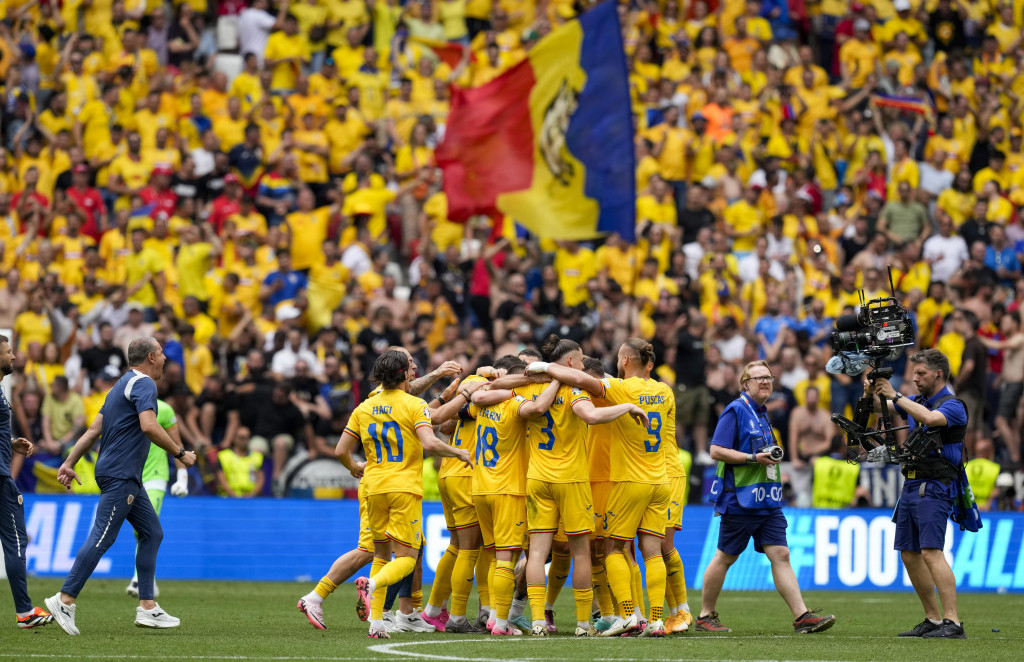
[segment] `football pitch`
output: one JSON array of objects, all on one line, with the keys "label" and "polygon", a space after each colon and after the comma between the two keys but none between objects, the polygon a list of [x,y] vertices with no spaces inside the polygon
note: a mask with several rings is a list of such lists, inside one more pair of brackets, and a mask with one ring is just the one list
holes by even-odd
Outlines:
[{"label": "football pitch", "polygon": [[[968,641],[899,639],[894,634],[914,626],[923,618],[917,598],[911,593],[806,592],[805,599],[810,608],[821,607],[838,617],[833,629],[816,635],[793,635],[791,615],[775,592],[725,592],[718,606],[723,623],[734,629],[731,634],[690,633],[658,639],[615,638],[577,639],[565,634],[575,628],[570,588],[563,591],[555,608],[559,633],[553,636],[504,638],[474,635],[428,634],[393,634],[391,640],[369,640],[366,625],[354,617],[355,588],[347,583],[325,603],[326,632],[313,629],[294,605],[312,584],[274,583],[160,582],[160,605],[183,622],[176,630],[148,630],[133,626],[136,601],[124,594],[124,580],[91,580],[80,599],[77,621],[81,636],[69,637],[56,624],[21,632],[14,626],[10,602],[3,602],[7,620],[0,630],[0,660],[210,660],[321,661],[428,660],[458,662],[574,661],[610,662],[736,660],[962,661],[1024,660],[1024,595],[961,594],[960,610],[968,636]],[[28,586],[37,604],[57,590],[61,580],[32,578]],[[691,591],[688,599],[695,610],[700,601],[699,592]],[[476,594],[470,600],[470,613],[476,613]]]}]

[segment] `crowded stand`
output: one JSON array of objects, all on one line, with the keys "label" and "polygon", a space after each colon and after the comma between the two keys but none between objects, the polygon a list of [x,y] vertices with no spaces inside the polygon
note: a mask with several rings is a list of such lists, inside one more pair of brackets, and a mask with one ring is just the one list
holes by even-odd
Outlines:
[{"label": "crowded stand", "polygon": [[[15,351],[14,373],[2,385],[12,407],[13,434],[36,441],[35,457],[16,456],[12,472],[22,492],[64,492],[56,470],[128,366],[129,344],[153,335],[168,358],[157,392],[176,411],[181,440],[200,457],[187,479],[188,493],[240,497],[289,495],[294,466],[334,456],[352,410],[370,394],[373,363],[391,346],[404,346],[429,384],[427,402],[452,382],[555,335],[575,341],[614,375],[617,350],[628,337],[643,337],[654,346],[654,377],[675,389],[678,441],[690,479],[690,501],[705,499],[714,471],[707,443],[719,414],[740,393],[739,373],[748,362],[765,358],[777,379],[767,412],[787,455],[782,471],[787,503],[802,506],[884,505],[858,476],[830,414],[851,412],[864,390],[860,379],[825,372],[835,319],[890,291],[911,311],[919,348],[939,348],[951,361],[950,383],[969,410],[968,471],[981,508],[1024,509],[1021,445],[1024,371],[1024,229],[1018,216],[1024,197],[1024,4],[949,0],[718,0],[618,2],[635,126],[636,241],[613,235],[583,242],[536,237],[509,217],[481,215],[453,223],[433,150],[444,141],[452,86],[479,87],[500,77],[552,30],[588,10],[589,2],[563,0],[252,0],[162,2],[134,0],[7,0],[0,5],[0,329]],[[897,360],[892,385],[912,395],[907,358]],[[426,462],[424,498],[437,498],[436,467]],[[85,479],[95,453],[77,463]],[[72,489],[98,493],[95,480]],[[844,479],[814,480],[834,470]]]}]

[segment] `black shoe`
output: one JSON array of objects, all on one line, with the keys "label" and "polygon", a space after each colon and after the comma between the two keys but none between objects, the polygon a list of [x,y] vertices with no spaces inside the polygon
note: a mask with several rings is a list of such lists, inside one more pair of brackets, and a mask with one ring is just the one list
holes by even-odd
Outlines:
[{"label": "black shoe", "polygon": [[921,637],[935,630],[939,629],[942,625],[936,625],[926,618],[926,619],[909,631],[902,632],[897,635],[899,637]]},{"label": "black shoe", "polygon": [[468,620],[463,623],[453,623],[450,619],[445,628],[445,633],[464,634],[481,634],[485,633],[485,630],[479,628]]},{"label": "black shoe", "polygon": [[806,612],[794,621],[794,631],[798,634],[822,632],[833,626],[836,620],[834,615],[819,616],[816,614],[822,610],[818,609],[813,611]]},{"label": "black shoe", "polygon": [[922,635],[922,638],[942,638],[963,639],[967,638],[963,627],[963,623],[957,624],[948,619],[944,619],[942,625],[937,627],[932,631]]}]

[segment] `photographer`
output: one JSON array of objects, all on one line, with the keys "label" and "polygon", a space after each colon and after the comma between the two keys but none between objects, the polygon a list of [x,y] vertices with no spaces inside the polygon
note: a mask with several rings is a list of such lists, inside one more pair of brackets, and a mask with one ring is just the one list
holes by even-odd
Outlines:
[{"label": "photographer", "polygon": [[781,510],[782,492],[778,466],[782,459],[782,449],[776,443],[765,405],[772,394],[775,379],[767,361],[750,362],[744,367],[740,380],[742,392],[722,413],[711,441],[710,454],[718,463],[717,477],[711,491],[716,514],[721,516],[718,548],[703,577],[702,609],[695,625],[697,631],[730,632],[729,628],[722,626],[715,608],[728,570],[753,536],[756,551],[765,554],[770,561],[774,583],[794,615],[794,629],[796,633],[822,632],[832,626],[836,620],[833,615],[821,616],[807,610],[802,598],[795,574],[791,566],[786,536],[787,521]]},{"label": "photographer", "polygon": [[[880,379],[866,384],[865,393],[886,396],[896,412],[908,418],[912,436],[919,425],[926,430],[937,430],[942,449],[933,450],[915,462],[903,462],[902,471],[906,479],[893,519],[896,523],[895,549],[899,551],[913,585],[925,609],[926,619],[909,631],[900,633],[900,637],[946,638],[966,639],[957,611],[955,577],[943,553],[947,519],[951,514],[957,494],[958,478],[963,466],[963,444],[968,421],[967,411],[963,402],[952,395],[946,383],[950,368],[948,358],[936,349],[925,349],[911,355],[909,361],[913,367],[913,381],[921,395],[905,397],[894,389],[888,380]],[[941,613],[935,594],[936,588],[942,604]],[[880,404],[876,396],[874,409],[879,410]]]}]

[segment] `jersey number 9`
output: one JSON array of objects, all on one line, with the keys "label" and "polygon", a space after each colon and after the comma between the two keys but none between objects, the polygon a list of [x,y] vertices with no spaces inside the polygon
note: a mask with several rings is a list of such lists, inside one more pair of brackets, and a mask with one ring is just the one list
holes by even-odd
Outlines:
[{"label": "jersey number 9", "polygon": [[[648,432],[648,438],[645,438],[645,450],[648,452],[658,452],[661,442],[662,418],[660,412],[648,412],[649,425]],[[654,443],[651,442],[650,437],[654,437]]]}]

